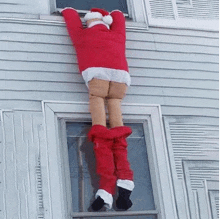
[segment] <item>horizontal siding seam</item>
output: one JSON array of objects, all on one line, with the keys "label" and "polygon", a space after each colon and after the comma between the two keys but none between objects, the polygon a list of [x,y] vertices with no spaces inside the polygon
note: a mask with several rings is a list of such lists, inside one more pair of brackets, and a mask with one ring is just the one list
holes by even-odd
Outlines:
[{"label": "horizontal siding seam", "polygon": [[[219,54],[215,53],[210,53],[194,52],[176,51],[168,51],[162,50],[156,49],[158,50],[151,49],[150,51],[150,49],[126,48],[126,51],[138,51],[150,52],[161,53],[159,52],[170,54],[183,54],[188,55],[186,54],[194,55],[198,55],[212,56],[219,57]],[[55,54],[55,52],[44,52],[34,51],[16,50],[1,50],[0,48],[0,51],[5,52],[19,52],[26,53],[43,54]],[[62,52],[62,53],[56,51],[56,54],[59,55],[71,55],[74,57],[76,57],[76,53],[75,52],[71,53],[65,52],[66,53]],[[49,44],[52,45],[58,45],[63,46],[63,44]],[[26,44],[28,42],[14,42],[17,43],[24,43]],[[165,59],[161,59],[157,58],[159,59],[153,59],[156,60],[165,60]],[[206,62],[209,63],[219,63],[217,62]],[[189,62],[197,62],[195,61],[190,61],[189,59]],[[183,61],[181,60],[173,60],[176,61]],[[73,46],[71,45],[67,45],[71,47]],[[129,57],[129,56],[127,54],[127,57]],[[131,59],[132,58],[134,57],[130,57]],[[170,60],[171,59],[166,59],[168,60]],[[184,61],[187,62],[187,61],[188,60]],[[42,43],[45,44],[47,43]],[[1,43],[1,39],[0,41]],[[41,44],[40,42],[39,44]],[[202,63],[204,63],[203,61]]]},{"label": "horizontal siding seam", "polygon": [[217,71],[213,71],[198,69],[179,69],[171,68],[173,69],[169,68],[160,68],[156,67],[158,68],[152,67],[147,67],[133,66],[129,66],[129,68],[145,69],[146,71],[146,69],[151,70],[151,69],[158,70],[169,70],[184,71],[188,71],[186,72],[193,70],[191,71],[204,72],[213,73],[218,74],[219,73],[218,69]]},{"label": "horizontal siding seam", "polygon": [[[4,31],[3,29],[2,33],[17,34],[22,34],[37,35],[35,34],[46,36],[64,37],[70,37],[66,34],[62,34],[54,32],[54,33],[32,32],[27,32],[21,31],[23,32],[15,31]],[[156,33],[146,33],[146,35],[158,36],[168,36],[166,37],[173,36],[180,37],[185,38],[183,37],[190,38],[196,38],[196,37],[202,40],[203,39],[209,39],[218,40],[219,38],[212,37],[198,36],[194,36],[190,35],[186,36],[175,34],[166,34],[160,33],[162,34]],[[143,42],[157,42],[156,38],[153,40],[148,40],[130,39],[127,35],[126,39],[130,41]],[[195,45],[193,44],[188,44],[187,42],[187,45]],[[175,42],[171,42],[169,43],[174,43],[175,45]],[[64,27],[65,29],[67,28],[65,27]]]},{"label": "horizontal siding seam", "polygon": [[[211,91],[217,91],[217,92],[220,90],[216,89],[201,88],[197,88],[183,87],[177,87],[165,86],[161,86],[145,85],[136,85],[139,87],[155,88],[162,88],[167,89],[165,88],[178,89],[193,90]],[[5,89],[0,89],[2,91],[18,91],[16,92],[20,91],[22,92],[29,91],[33,91],[34,93],[34,90],[15,90],[9,89],[11,90],[7,89],[9,90]],[[75,82],[75,83],[73,82],[72,84],[80,84],[85,85],[85,83],[83,82]],[[35,92],[38,91],[36,92],[40,92],[40,90],[35,90]],[[51,92],[59,92],[55,90],[53,91]],[[135,85],[132,85],[130,86],[134,87]],[[74,93],[78,93],[78,92],[72,92]],[[80,92],[79,93],[83,93],[84,92]],[[140,95],[139,93],[138,96]],[[58,82],[57,84],[59,84]],[[136,95],[135,93],[134,95]]]},{"label": "horizontal siding seam", "polygon": [[[198,38],[213,39],[220,39],[217,37],[209,36],[205,36],[191,35],[187,35],[172,33],[173,32],[167,33],[163,33],[153,32],[149,31],[149,34],[156,35],[171,36],[186,37]],[[212,31],[208,31],[209,30],[205,31],[200,31],[203,32],[212,32]],[[214,31],[214,32],[218,33],[218,31]],[[176,29],[174,30],[178,31],[178,29]],[[197,31],[196,29],[195,32]]]},{"label": "horizontal siding seam", "polygon": [[[163,79],[167,81],[168,80],[172,79],[180,81],[180,80],[185,81],[204,81],[217,82],[218,84],[219,80],[218,79],[214,80],[215,79],[206,79],[194,78],[196,79],[188,78],[183,78],[165,77],[160,77],[146,76],[147,77],[142,76],[138,76],[132,75],[130,73],[131,79],[131,80],[135,78],[153,79]],[[0,81],[6,81],[11,82],[9,81],[20,82],[41,82],[46,83],[44,82],[55,83],[67,83],[65,84],[74,83],[80,83],[79,81],[73,82],[75,81],[65,81],[59,80],[61,81],[45,80],[43,79],[39,80],[33,79],[35,80],[25,79],[17,79],[9,78],[11,79],[4,78],[0,78]],[[73,74],[81,77],[82,75],[79,73],[78,72],[74,73],[71,72],[70,74]],[[143,85],[134,85],[137,86],[145,86]],[[30,71],[31,74],[34,71]],[[20,72],[25,72],[21,70]],[[64,72],[59,72],[62,73]],[[163,87],[162,85],[161,87]]]},{"label": "horizontal siding seam", "polygon": [[[40,93],[52,93],[56,92],[58,94],[88,94],[88,92],[86,91],[64,91],[46,90],[24,90],[6,89],[0,89],[0,91],[8,92],[10,93],[14,92],[29,93],[36,92],[36,91]],[[145,96],[167,97],[179,98],[183,99],[186,98],[191,99],[195,99],[212,100],[218,100],[218,98],[209,97],[205,97],[191,96],[178,96],[163,94],[165,95],[159,94],[137,94],[127,93],[126,96],[142,96],[147,97]],[[0,99],[4,99],[5,98],[0,98]],[[83,84],[84,86],[84,83]]]},{"label": "horizontal siding seam", "polygon": [[[164,103],[159,105],[162,107],[165,107],[180,108],[200,109],[211,109],[216,110],[220,109],[218,107],[198,106],[191,106],[179,105],[181,104],[177,105],[172,105]],[[44,100],[40,100],[24,99],[13,99],[7,100],[3,99],[3,101],[16,101],[20,102],[18,101],[29,102],[27,101],[32,102],[41,102]],[[60,101],[58,100],[57,100],[58,103]],[[125,100],[124,103],[126,103]],[[139,105],[139,103],[136,104]],[[56,100],[54,101],[56,102]],[[15,108],[14,110],[16,110]]]},{"label": "horizontal siding seam", "polygon": [[[178,69],[172,68],[174,69],[168,68],[161,68],[147,67],[131,66],[129,66],[129,69],[136,68],[136,69],[153,70],[168,70],[172,71],[174,70],[179,71],[183,71],[187,72],[192,71],[197,72],[201,72],[213,74],[219,74],[219,72],[217,71],[200,70],[196,69]],[[0,68],[0,71],[11,71],[24,72],[28,71],[29,72],[38,72],[40,71],[41,73],[63,73],[61,71],[56,71],[50,70],[52,71],[46,70],[47,71],[41,70],[16,70],[6,69]],[[66,71],[66,72],[63,71],[64,74],[65,73],[71,73],[69,74],[76,72],[74,71],[75,72],[70,71]],[[132,72],[130,71],[129,71],[130,73]]]},{"label": "horizontal siding seam", "polygon": [[[191,46],[198,46],[214,48],[218,48],[218,45],[212,45],[189,43],[173,42],[169,42],[154,40],[151,41],[149,40],[146,41],[133,39],[127,39],[127,42],[131,42],[144,43],[157,43],[164,44],[175,45],[186,46],[184,45]],[[35,33],[15,32],[12,31],[12,32],[7,31],[6,33],[15,34],[21,34],[32,35],[36,36],[36,34],[38,35],[47,36],[64,37],[69,39],[68,35],[59,35],[47,34],[39,33]],[[64,43],[61,45],[73,45],[70,43]],[[32,43],[32,41],[31,41],[26,41],[25,42]],[[25,41],[18,41],[19,42],[23,42]],[[48,44],[52,44],[50,43],[48,42]],[[5,31],[1,32],[4,33],[4,32]],[[37,43],[39,42],[34,42]],[[51,43],[54,44],[56,43]],[[40,43],[42,43],[41,41]]]},{"label": "horizontal siding seam", "polygon": [[[148,61],[146,60],[153,61],[159,61],[157,62],[163,61],[167,61],[175,63],[186,63],[201,64],[210,64],[217,65],[220,63],[216,62],[205,62],[185,60],[181,60],[167,59],[162,58],[160,59],[150,58],[146,57],[146,58],[141,57],[137,57],[127,56],[127,59],[130,60],[137,60]],[[48,63],[66,64],[77,64],[76,60],[73,60],[76,59],[76,55],[72,55],[73,59],[72,60],[75,62],[68,62],[62,61],[64,62],[50,61],[44,61],[38,60],[40,61],[35,60],[21,59],[7,59],[9,58],[1,59],[0,57],[0,61],[4,61],[21,62],[25,62]],[[53,53],[40,53],[43,54],[55,54]],[[68,55],[66,54],[61,54],[64,55]],[[24,53],[26,52],[22,52],[20,53]],[[14,52],[9,51],[12,53]],[[29,53],[28,51],[27,53]],[[35,52],[34,54],[36,54]],[[57,53],[56,54],[57,56]],[[19,55],[18,56],[19,58]]]},{"label": "horizontal siding seam", "polygon": [[[56,26],[65,27],[65,22],[63,21],[47,20],[39,19],[18,18],[10,18],[6,17],[8,18],[0,18],[0,22],[7,23],[15,23],[33,25],[52,26]],[[179,31],[189,32],[189,30],[187,30],[184,28],[163,27],[151,27],[147,32],[150,33],[162,34],[163,33],[154,32],[155,29],[167,30]],[[214,30],[200,30],[194,29],[196,30],[190,30],[190,33],[192,32],[197,33],[203,33],[205,32],[210,33],[214,33],[218,34],[218,31]],[[133,32],[129,27],[126,31]],[[140,29],[140,32],[146,33],[146,30],[145,31],[141,31]],[[198,35],[192,35],[196,37]],[[189,35],[187,36],[193,36],[191,35],[193,34]],[[183,36],[183,35],[184,34],[180,35]],[[135,30],[135,27],[134,28]],[[207,37],[208,39],[208,36]]]},{"label": "horizontal siding seam", "polygon": [[5,2],[0,2],[0,5],[21,5],[23,4],[15,3],[11,3],[13,2],[9,3]]},{"label": "horizontal siding seam", "polygon": [[[151,27],[148,32],[154,34],[171,34],[171,36],[174,32],[179,31],[186,32],[188,34],[193,32],[194,33],[206,33],[211,34],[209,33],[213,34],[211,33],[218,35],[219,33],[219,31],[215,30],[203,30],[193,29],[195,30],[181,28],[167,27],[169,26],[163,27],[159,27],[153,26],[155,27]],[[192,37],[196,36],[201,37],[197,35],[186,35],[182,33],[180,33],[182,34],[178,36],[194,36]],[[165,33],[161,32],[162,31],[166,30],[164,31],[168,30],[170,31],[169,33]],[[160,32],[155,31],[158,30],[160,31]],[[208,37],[208,38],[210,37],[206,36],[204,37]],[[217,36],[216,38],[218,38]]]},{"label": "horizontal siding seam", "polygon": [[[0,68],[0,71],[15,72],[26,72],[30,73],[34,72],[38,72],[46,74],[47,73],[51,74],[52,73],[57,74],[61,73],[68,74],[80,74],[78,70],[73,69],[73,71],[65,71],[67,72],[61,71],[52,71],[46,70],[48,71],[40,70],[16,70],[6,69]],[[155,68],[151,68],[137,67],[129,66],[129,69],[136,69],[136,70],[140,68],[141,69],[145,69],[147,71],[149,69],[159,70],[159,71],[163,70],[168,71],[165,69]],[[167,69],[169,70],[177,72],[179,71],[181,72],[185,72],[189,70],[179,69]],[[219,73],[220,72],[204,71],[206,73],[218,75]],[[193,70],[193,72],[202,73],[204,72],[201,70]],[[143,77],[143,75],[139,76],[138,75],[135,77]],[[152,78],[155,78],[153,75]],[[160,77],[155,77],[158,78],[162,78]],[[128,72],[132,72],[131,70]],[[175,79],[179,79],[178,77]],[[134,74],[133,76],[135,76]],[[167,76],[166,78],[168,78]],[[195,79],[197,79],[196,77]]]},{"label": "horizontal siding seam", "polygon": [[[135,59],[139,60],[143,60],[158,61],[168,61],[173,62],[177,63],[175,62],[182,63],[193,63],[197,64],[195,63],[211,64],[220,64],[217,62],[206,62],[198,61],[184,60],[180,60],[168,59],[160,58],[162,59],[158,58],[158,59],[153,58],[155,59],[148,57],[150,58],[146,57],[148,58],[143,58],[135,57],[127,56],[128,59],[135,60]],[[192,54],[191,52],[190,54]]]},{"label": "horizontal siding seam", "polygon": [[[33,60],[23,59],[24,60],[20,59],[20,60],[18,59],[0,58],[0,61],[13,62],[19,62],[36,63],[44,63],[48,64],[48,63],[52,64],[56,63],[57,64],[76,65],[78,64],[77,60],[73,58],[72,61],[74,62],[70,62],[52,61]],[[127,57],[127,60],[134,60],[148,61],[146,60],[153,61],[164,62],[169,61],[165,59],[157,59],[145,58]],[[170,61],[174,63],[190,63],[189,61],[176,60],[168,60]],[[218,63],[215,63],[203,62],[201,63],[213,65],[218,65]],[[186,68],[179,68],[176,70],[183,70]],[[200,62],[191,61],[191,63],[195,63],[200,63]],[[196,67],[195,70],[203,71],[202,69],[198,69]],[[143,66],[144,68],[148,68],[148,66]],[[194,68],[190,68],[186,70],[194,69]],[[218,72],[217,68],[216,71],[213,72]],[[139,67],[140,66],[135,66],[135,67]],[[175,68],[170,68],[173,69],[177,69]],[[164,67],[162,68],[166,68],[168,67]],[[129,65],[132,66],[131,64]],[[134,68],[134,64],[133,66]],[[140,67],[142,67],[141,65]],[[151,66],[150,68],[152,68]],[[169,67],[168,69],[170,69]]]}]

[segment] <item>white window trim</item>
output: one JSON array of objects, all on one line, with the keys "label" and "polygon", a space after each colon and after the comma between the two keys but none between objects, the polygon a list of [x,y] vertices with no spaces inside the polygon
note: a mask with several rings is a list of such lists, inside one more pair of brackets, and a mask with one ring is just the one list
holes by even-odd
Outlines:
[{"label": "white window trim", "polygon": [[[177,4],[176,0],[171,0],[173,8],[174,15],[175,19],[174,20],[162,18],[152,18],[151,13],[151,11],[150,0],[144,0],[146,8],[147,13],[147,17],[149,28],[152,27],[157,27],[176,28],[187,29],[198,30],[211,31],[215,31],[215,32],[219,30],[219,21],[217,20],[204,20],[185,18],[179,18],[177,8]],[[187,5],[184,7],[192,7],[192,4],[187,6]]]},{"label": "white window trim", "polygon": [[[63,177],[69,174],[67,168],[62,169],[65,166],[62,153],[65,147],[61,147],[66,142],[63,142],[61,136],[65,136],[64,130],[62,130],[62,122],[69,121],[90,121],[90,116],[88,103],[82,102],[43,101],[42,105],[44,117],[44,121],[46,145],[41,146],[41,158],[42,170],[43,190],[44,206],[46,210],[45,215],[45,219],[57,218],[64,219],[71,219],[71,189],[67,177]],[[149,161],[153,166],[153,172],[151,169],[152,178],[152,182],[155,199],[156,209],[159,209],[158,219],[177,219],[176,207],[169,163],[168,155],[163,127],[161,110],[159,105],[152,105],[122,104],[123,118],[130,121],[148,121],[149,133],[151,137],[146,139],[148,145],[151,145],[148,152],[153,156],[149,156]],[[88,212],[88,215],[100,213]]]}]

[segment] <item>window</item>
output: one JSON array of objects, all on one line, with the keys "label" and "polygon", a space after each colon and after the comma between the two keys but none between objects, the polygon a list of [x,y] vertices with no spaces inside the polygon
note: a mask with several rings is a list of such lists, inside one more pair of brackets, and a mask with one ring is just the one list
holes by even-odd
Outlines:
[{"label": "window", "polygon": [[[93,152],[93,144],[87,141],[87,133],[91,126],[91,123],[79,122],[66,122],[69,162],[72,196],[72,208],[74,213],[81,212],[82,217],[84,212],[88,212],[88,209],[94,197],[94,192],[96,192],[98,183],[95,171],[95,158]],[[138,216],[131,216],[136,213],[140,214],[138,218],[142,219],[156,219],[157,215],[156,210],[154,214],[153,212],[155,208],[152,185],[145,139],[144,125],[141,123],[130,123],[126,125],[131,127],[133,131],[132,135],[128,137],[128,158],[130,161],[131,167],[134,171],[135,185],[136,185],[132,195],[133,206],[126,216],[129,218],[135,218]],[[152,211],[152,215],[150,217],[148,211]],[[117,210],[113,205],[113,212]],[[124,218],[119,216],[115,218]],[[101,216],[101,212],[97,213]]]},{"label": "window", "polygon": [[[52,15],[56,15],[56,11],[60,8],[68,7],[72,7],[77,9],[79,13],[83,15],[88,12],[91,8],[92,7],[98,7],[103,8],[109,11],[111,11],[117,9],[121,10],[125,15],[127,19],[126,24],[126,28],[133,30],[131,29],[142,31],[147,31],[147,23],[148,25],[147,19],[145,1],[141,0],[116,0],[110,1],[92,0],[85,1],[83,0],[77,0],[73,1],[67,0],[49,0],[50,4],[50,12]],[[56,16],[40,15],[40,18],[44,20],[49,20],[62,21],[62,18],[60,16]]]},{"label": "window", "polygon": [[109,1],[97,0],[82,0],[78,1],[64,0],[56,0],[56,7],[59,8],[72,7],[78,10],[88,10],[88,12],[91,8],[96,7],[106,9],[107,11],[111,11],[117,9],[118,9],[125,13],[126,14],[128,14],[127,4],[126,0],[113,0]]},{"label": "window", "polygon": [[[80,102],[56,102],[52,101],[42,103],[44,115],[45,127],[45,143],[40,146],[42,173],[44,208],[48,218],[63,218],[67,219],[78,218],[95,218],[100,217],[109,219],[114,218],[122,219],[125,218],[131,219],[135,218],[140,219],[165,219],[176,218],[176,206],[173,189],[162,122],[161,118],[160,107],[157,105],[143,105],[123,104],[122,107],[125,122],[133,127],[134,133],[129,137],[130,149],[130,153],[129,157],[136,175],[136,187],[132,194],[132,199],[134,203],[131,210],[127,211],[116,211],[114,210],[106,212],[88,212],[88,207],[95,187],[91,186],[91,182],[96,179],[92,170],[94,167],[86,165],[94,158],[88,156],[84,151],[88,144],[83,144],[87,132],[90,125],[90,117],[88,103]],[[71,189],[71,183],[79,187],[80,191],[72,186]],[[143,163],[139,172],[139,162]],[[83,176],[83,180],[79,180],[78,176]],[[137,161],[136,156],[142,157]],[[136,146],[140,149],[136,153]],[[71,164],[71,170],[69,167],[69,159]],[[79,160],[82,166],[78,167]],[[80,145],[82,150],[77,150]],[[136,202],[140,202],[139,206]]]},{"label": "window", "polygon": [[188,28],[206,30],[214,30],[214,31],[218,30],[219,24],[218,26],[219,10],[219,1],[217,0],[170,0],[145,0],[146,5],[147,15],[149,23],[149,26],[169,27],[184,28]]}]

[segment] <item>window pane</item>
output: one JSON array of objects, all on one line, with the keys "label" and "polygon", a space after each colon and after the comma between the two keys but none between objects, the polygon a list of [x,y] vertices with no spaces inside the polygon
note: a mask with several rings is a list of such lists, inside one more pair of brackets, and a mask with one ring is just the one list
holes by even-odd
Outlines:
[{"label": "window pane", "polygon": [[[95,169],[95,159],[93,151],[93,143],[87,141],[87,133],[91,127],[91,123],[67,123],[67,137],[69,156],[69,160],[71,180],[73,207],[73,212],[86,212],[90,206],[94,199],[94,196],[98,188],[98,178]],[[144,131],[142,124],[125,124],[131,127],[133,131],[132,135],[128,139],[128,158],[134,173],[135,188],[131,196],[133,204],[131,211],[155,210],[155,207],[151,182],[149,168]],[[135,216],[126,218],[141,218],[154,219],[154,216]],[[117,210],[113,203],[113,211]],[[123,217],[113,217],[116,218],[125,218]],[[110,219],[112,217],[106,217]]]},{"label": "window pane", "polygon": [[56,0],[57,5],[57,9],[58,8],[72,7],[79,10],[89,10],[94,7],[96,8],[100,8],[105,9],[108,11],[112,11],[113,10],[118,9],[125,13],[128,13],[127,5],[126,0],[103,0],[105,1],[101,0]]}]

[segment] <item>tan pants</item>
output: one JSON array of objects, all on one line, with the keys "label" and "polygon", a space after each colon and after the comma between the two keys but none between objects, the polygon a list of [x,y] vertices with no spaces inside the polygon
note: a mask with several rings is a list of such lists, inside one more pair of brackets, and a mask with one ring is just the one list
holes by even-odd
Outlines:
[{"label": "tan pants", "polygon": [[107,100],[107,105],[109,116],[109,121],[111,128],[119,126],[123,126],[123,121],[121,109],[121,101],[125,95],[127,89],[127,85],[123,83],[114,82],[97,79],[94,79],[89,82],[89,93],[90,107],[90,111],[92,119],[92,125],[101,125],[106,126],[106,117],[105,104],[105,100]]}]

